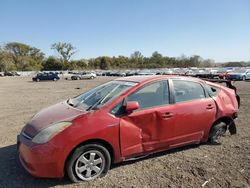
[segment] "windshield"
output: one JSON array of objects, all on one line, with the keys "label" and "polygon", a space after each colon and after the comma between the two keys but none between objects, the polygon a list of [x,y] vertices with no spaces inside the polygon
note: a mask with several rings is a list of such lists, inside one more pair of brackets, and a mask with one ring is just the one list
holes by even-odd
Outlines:
[{"label": "windshield", "polygon": [[133,82],[121,81],[112,81],[101,85],[86,92],[74,98],[67,101],[71,106],[83,108],[86,110],[97,109],[101,107],[107,103],[113,100],[129,89],[136,85],[138,83]]}]

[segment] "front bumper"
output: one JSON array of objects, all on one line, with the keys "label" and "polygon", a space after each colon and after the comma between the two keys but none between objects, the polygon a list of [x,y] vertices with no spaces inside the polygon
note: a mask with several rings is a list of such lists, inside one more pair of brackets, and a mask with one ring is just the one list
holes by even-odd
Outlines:
[{"label": "front bumper", "polygon": [[17,147],[19,154],[19,158],[22,165],[30,174],[36,177],[43,177],[56,178],[63,177],[64,175],[64,161],[62,164],[60,156],[60,150],[62,150],[48,143],[39,145],[35,145],[29,140],[21,135],[17,135]]}]

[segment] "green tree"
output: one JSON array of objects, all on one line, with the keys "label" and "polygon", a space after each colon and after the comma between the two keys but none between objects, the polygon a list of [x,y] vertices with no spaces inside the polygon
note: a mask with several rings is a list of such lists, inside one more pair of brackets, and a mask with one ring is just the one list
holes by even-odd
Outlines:
[{"label": "green tree", "polygon": [[106,70],[111,68],[110,65],[112,61],[113,60],[109,57],[106,56],[102,57],[101,56],[100,63],[100,69]]},{"label": "green tree", "polygon": [[151,68],[155,68],[164,67],[165,63],[165,59],[163,58],[162,54],[161,54],[156,51],[155,51],[150,58],[150,66]]},{"label": "green tree", "polygon": [[81,70],[89,68],[88,67],[88,61],[83,59],[79,60],[72,60],[69,65],[69,69],[72,70],[74,70],[81,69]]},{"label": "green tree", "polygon": [[200,65],[202,67],[210,67],[214,66],[215,63],[214,60],[210,59],[206,59],[202,61]]},{"label": "green tree", "polygon": [[3,50],[8,54],[9,54],[12,59],[12,61],[15,65],[18,70],[25,70],[25,67],[29,66],[30,61],[33,61],[33,63],[41,64],[42,61],[44,57],[44,53],[41,52],[41,50],[34,47],[29,46],[29,45],[17,42],[11,42],[6,44],[5,43]]},{"label": "green tree", "polygon": [[43,70],[63,70],[64,66],[63,63],[62,63],[56,58],[52,56],[49,57],[43,62],[42,67],[43,65]]},{"label": "green tree", "polygon": [[135,51],[135,52],[131,54],[130,59],[130,66],[128,67],[139,67],[143,68],[144,66],[144,58],[141,52],[139,51]]},{"label": "green tree", "polygon": [[225,67],[242,67],[243,66],[241,62],[229,62],[222,65]]},{"label": "green tree", "polygon": [[13,61],[11,54],[7,53],[7,52],[0,48],[0,71],[3,72],[9,71],[16,70],[16,67]]},{"label": "green tree", "polygon": [[56,50],[61,57],[60,57],[63,63],[68,63],[71,57],[76,53],[76,49],[71,43],[59,42],[57,43],[52,44],[51,49],[52,49]]},{"label": "green tree", "polygon": [[189,60],[189,63],[185,65],[187,66],[185,67],[199,67],[202,61],[202,58],[200,56],[196,55],[192,56],[191,56]]},{"label": "green tree", "polygon": [[111,63],[112,68],[129,68],[129,67],[128,63],[129,61],[128,57],[123,56],[119,56],[117,57],[113,57],[112,65]]}]

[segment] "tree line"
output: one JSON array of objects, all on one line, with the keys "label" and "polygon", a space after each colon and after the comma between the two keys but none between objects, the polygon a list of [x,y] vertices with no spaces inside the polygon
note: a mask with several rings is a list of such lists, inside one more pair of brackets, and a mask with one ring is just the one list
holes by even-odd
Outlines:
[{"label": "tree line", "polygon": [[[57,52],[58,56],[52,56],[46,57],[44,53],[39,49],[26,44],[21,43],[17,42],[10,42],[0,46],[0,71],[18,71],[63,70],[74,70],[97,69],[101,69],[105,70],[112,69],[120,69],[143,68],[160,68],[183,67],[209,67],[216,66],[213,60],[209,59],[204,59],[197,55],[194,55],[190,57],[183,55],[179,57],[170,57],[164,56],[158,52],[153,52],[150,57],[144,57],[140,51],[136,51],[129,56],[131,57],[121,56],[113,57],[105,56],[101,56],[96,58],[73,60],[72,57],[77,51],[75,47],[70,43],[61,42],[55,43],[51,45],[51,49]],[[230,65],[233,66],[245,66],[249,64],[249,62],[228,62],[228,64],[221,64],[224,66]]]}]

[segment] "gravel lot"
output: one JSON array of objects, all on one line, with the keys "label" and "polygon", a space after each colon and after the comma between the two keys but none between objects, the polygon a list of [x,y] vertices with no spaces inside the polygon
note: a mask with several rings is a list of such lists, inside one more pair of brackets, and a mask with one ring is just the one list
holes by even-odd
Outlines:
[{"label": "gravel lot", "polygon": [[35,178],[28,174],[20,165],[16,156],[16,136],[21,130],[26,121],[35,113],[43,108],[79,94],[99,84],[113,78],[103,77],[92,80],[69,81],[63,80],[56,82],[41,82],[37,83],[31,82],[31,78],[9,77],[0,77],[0,169],[0,187],[86,187],[203,187],[243,187],[250,187],[250,82],[237,82],[236,85],[241,98],[242,104],[237,122],[238,133],[234,136],[225,135],[223,138],[223,144],[218,146],[204,144],[197,146],[191,146],[173,150],[148,157],[146,159],[123,163],[113,167],[106,176],[95,181],[78,184],[72,184],[67,178],[61,179],[45,179]]}]

